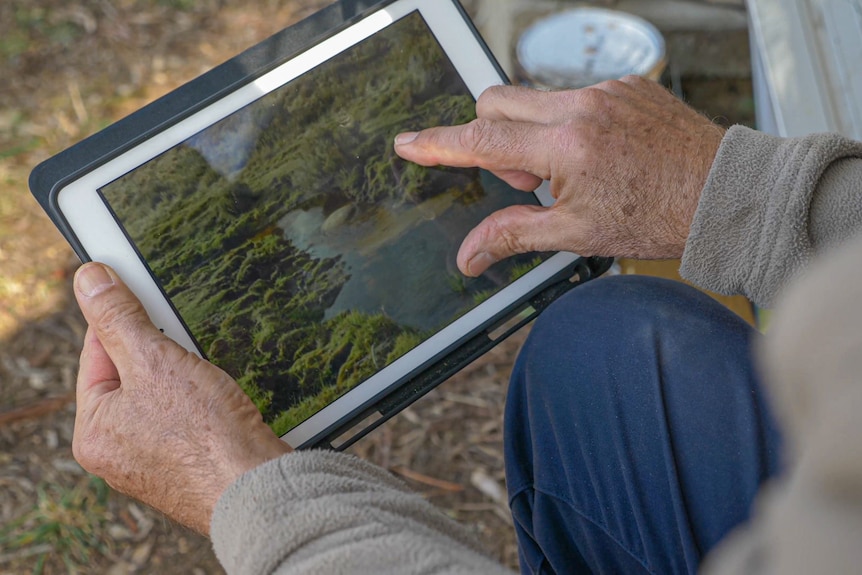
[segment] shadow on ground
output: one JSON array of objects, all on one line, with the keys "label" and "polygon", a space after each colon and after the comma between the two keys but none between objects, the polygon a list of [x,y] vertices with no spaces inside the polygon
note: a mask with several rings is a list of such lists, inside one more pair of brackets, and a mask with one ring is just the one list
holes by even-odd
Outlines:
[{"label": "shadow on ground", "polygon": [[[70,278],[77,261],[30,195],[26,183],[30,169],[44,159],[327,3],[323,0],[115,0],[32,0],[0,3],[0,129],[0,494],[0,574],[30,572],[59,573],[221,573],[207,540],[169,522],[158,513],[121,496],[87,474],[73,460],[70,448],[74,417],[73,389],[78,355],[85,326],[71,298]],[[352,451],[391,470],[451,516],[473,526],[492,555],[514,567],[517,560],[511,521],[505,504],[502,453],[502,412],[508,375],[523,332],[498,347],[354,447]],[[683,78],[683,86],[695,106],[714,116],[750,122],[750,82],[743,78]]]}]

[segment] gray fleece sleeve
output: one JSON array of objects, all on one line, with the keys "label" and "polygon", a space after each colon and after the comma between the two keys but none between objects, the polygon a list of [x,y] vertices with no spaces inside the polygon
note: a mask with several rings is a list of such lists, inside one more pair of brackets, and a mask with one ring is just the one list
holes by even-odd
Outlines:
[{"label": "gray fleece sleeve", "polygon": [[702,287],[724,294],[744,294],[761,306],[770,306],[780,291],[797,272],[807,265],[812,256],[851,237],[862,228],[862,144],[834,134],[817,134],[800,138],[777,138],[740,126],[734,126],[727,132],[703,190],[687,242],[680,271],[684,278]]},{"label": "gray fleece sleeve", "polygon": [[732,532],[708,557],[702,574],[717,575],[765,574],[786,575],[821,573],[859,573],[862,562],[862,407],[862,287],[862,234],[854,240],[813,265],[784,293],[769,334],[758,341],[758,362],[783,433],[786,471],[758,493],[752,519]]},{"label": "gray fleece sleeve", "polygon": [[413,574],[510,573],[479,551],[478,543],[466,529],[444,515],[383,469],[345,454],[321,451],[292,453],[267,463],[243,475],[219,498],[211,523],[211,539],[217,556],[229,575],[326,573]]}]

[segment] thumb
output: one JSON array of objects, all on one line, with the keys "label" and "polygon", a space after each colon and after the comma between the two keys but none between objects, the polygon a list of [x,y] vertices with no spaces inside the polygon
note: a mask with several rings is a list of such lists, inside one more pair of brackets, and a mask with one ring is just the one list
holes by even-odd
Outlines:
[{"label": "thumb", "polygon": [[479,275],[496,262],[516,254],[561,249],[554,240],[555,212],[550,208],[525,205],[515,205],[500,210],[490,215],[470,232],[461,245],[457,259],[458,267],[465,275],[474,277]]},{"label": "thumb", "polygon": [[111,360],[119,367],[139,354],[148,341],[157,341],[165,337],[152,323],[141,303],[110,267],[99,263],[89,263],[79,268],[75,276],[75,295],[82,312],[92,331]]},{"label": "thumb", "polygon": [[86,406],[99,397],[106,395],[120,387],[120,377],[116,367],[101,344],[92,327],[87,329],[80,358],[80,362],[77,380],[77,402],[80,408]]}]

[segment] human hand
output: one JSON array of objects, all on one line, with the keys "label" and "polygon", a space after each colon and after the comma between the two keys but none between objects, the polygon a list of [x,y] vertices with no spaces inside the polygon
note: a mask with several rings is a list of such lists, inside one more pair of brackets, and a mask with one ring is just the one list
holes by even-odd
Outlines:
[{"label": "human hand", "polygon": [[468,234],[458,253],[458,266],[465,275],[477,276],[495,262],[515,254],[536,251],[569,251],[581,254],[652,259],[681,257],[700,195],[725,131],[683,103],[659,84],[636,76],[629,77],[574,91],[541,92],[521,87],[503,86],[488,89],[477,101],[477,121],[461,126],[431,128],[418,133],[399,134],[394,150],[403,158],[427,166],[479,167],[491,171],[518,190],[533,191],[545,180],[549,180],[555,204],[549,208],[521,205],[509,207],[492,214]]},{"label": "human hand", "polygon": [[221,493],[243,473],[290,450],[263,422],[260,413],[228,374],[184,349],[156,329],[140,303],[109,267],[94,263],[82,266],[75,275],[75,295],[89,325],[84,344],[77,383],[77,408],[73,444],[73,455],[85,469],[104,478],[113,488],[147,503],[174,519],[207,535],[213,510]]}]

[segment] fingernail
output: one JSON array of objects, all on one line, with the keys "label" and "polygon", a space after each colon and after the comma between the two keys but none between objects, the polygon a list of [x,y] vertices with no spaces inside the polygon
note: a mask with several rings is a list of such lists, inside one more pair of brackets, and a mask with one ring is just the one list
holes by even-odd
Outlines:
[{"label": "fingernail", "polygon": [[395,145],[404,145],[409,144],[416,140],[418,136],[418,132],[405,132],[397,135],[395,139]]},{"label": "fingernail", "polygon": [[99,264],[91,264],[81,268],[77,274],[75,280],[77,290],[83,295],[87,297],[93,297],[105,291],[114,285],[114,280],[103,265]]},{"label": "fingernail", "polygon": [[489,267],[497,262],[498,260],[486,252],[479,252],[468,262],[467,267],[468,271],[471,275],[478,276]]}]

